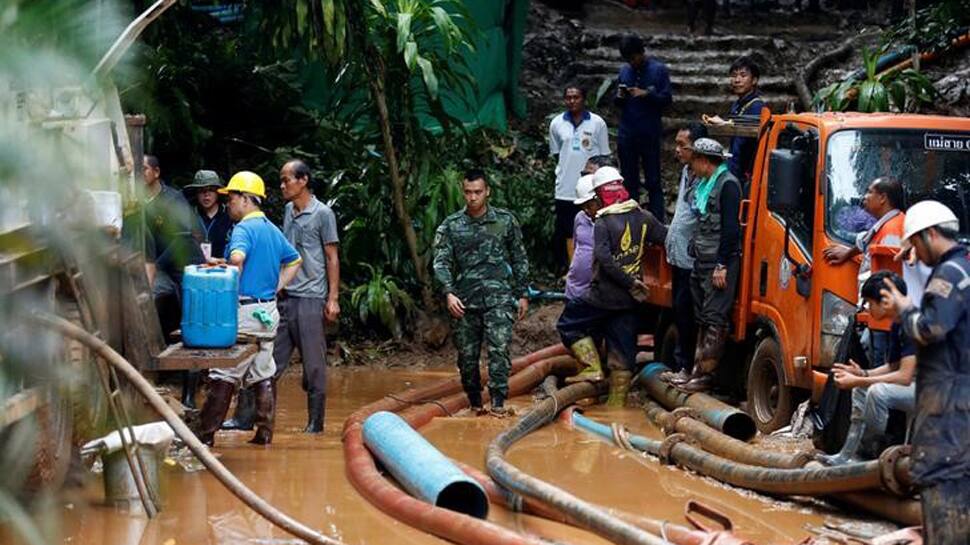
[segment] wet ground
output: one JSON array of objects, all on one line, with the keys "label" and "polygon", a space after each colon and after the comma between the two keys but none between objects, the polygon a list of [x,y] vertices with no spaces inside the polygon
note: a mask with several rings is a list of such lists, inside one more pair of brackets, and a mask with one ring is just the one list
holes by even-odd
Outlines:
[{"label": "wet ground", "polygon": [[[361,498],[345,478],[339,432],[345,418],[357,408],[380,397],[452,374],[451,368],[418,371],[347,369],[334,370],[330,376],[326,434],[317,437],[299,433],[306,420],[298,367],[284,377],[276,438],[270,448],[248,445],[249,432],[221,432],[217,437],[217,450],[223,463],[257,493],[299,520],[349,544],[403,543],[408,544],[446,543],[389,518]],[[522,441],[511,450],[508,459],[522,470],[553,483],[585,499],[641,515],[683,523],[682,508],[689,499],[701,500],[729,514],[742,534],[760,544],[797,543],[807,536],[806,525],[819,526],[835,514],[726,487],[714,481],[657,464],[656,460],[628,453],[556,422]],[[142,516],[126,514],[104,505],[100,478],[94,478],[63,511],[62,530],[64,544],[167,545],[207,543],[299,543],[242,505],[207,472],[186,473],[176,466],[163,469],[163,493],[167,502],[158,518],[150,522]],[[487,443],[512,421],[458,415],[433,421],[421,431],[448,456],[482,469]],[[501,525],[564,543],[607,543],[585,532],[493,506],[489,518]],[[599,420],[623,422],[633,432],[658,437],[641,412],[632,408],[619,410],[591,407],[586,415]],[[533,399],[522,396],[512,401],[520,413],[527,410]]]}]

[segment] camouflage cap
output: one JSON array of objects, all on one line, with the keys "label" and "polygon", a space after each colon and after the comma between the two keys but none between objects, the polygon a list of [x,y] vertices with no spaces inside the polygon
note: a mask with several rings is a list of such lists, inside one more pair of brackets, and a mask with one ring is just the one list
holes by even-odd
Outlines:
[{"label": "camouflage cap", "polygon": [[224,185],[219,175],[215,171],[209,170],[199,170],[194,174],[193,183],[185,187],[188,188],[199,189],[209,187],[222,188]]}]

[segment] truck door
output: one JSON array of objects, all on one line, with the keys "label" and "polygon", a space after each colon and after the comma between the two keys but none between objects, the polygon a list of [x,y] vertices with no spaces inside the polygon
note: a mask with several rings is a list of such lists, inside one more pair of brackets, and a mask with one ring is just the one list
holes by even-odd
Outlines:
[{"label": "truck door", "polygon": [[[810,362],[815,323],[811,276],[814,223],[816,212],[818,144],[817,132],[811,126],[781,119],[775,123],[758,167],[761,175],[756,183],[752,184],[749,206],[755,207],[757,214],[751,214],[753,225],[747,226],[745,280],[740,296],[750,301],[749,315],[751,324],[762,329],[756,340],[746,386],[750,412],[761,430],[768,431],[787,424],[796,402],[792,387],[810,388],[812,376]],[[806,171],[800,208],[781,212],[770,208],[768,195],[772,182],[772,155],[776,150],[796,150],[805,154]],[[786,256],[786,226],[790,228]],[[752,339],[754,331],[749,329],[746,336]]]}]

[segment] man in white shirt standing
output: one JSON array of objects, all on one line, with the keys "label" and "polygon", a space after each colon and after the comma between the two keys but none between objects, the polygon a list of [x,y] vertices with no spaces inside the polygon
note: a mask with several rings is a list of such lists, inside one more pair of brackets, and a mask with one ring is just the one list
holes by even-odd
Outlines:
[{"label": "man in white shirt standing", "polygon": [[568,266],[572,252],[572,233],[574,220],[580,208],[574,204],[577,183],[589,158],[600,155],[610,155],[608,128],[605,121],[598,115],[588,111],[585,104],[586,98],[585,91],[577,85],[570,84],[564,90],[564,103],[567,111],[553,117],[550,123],[549,132],[550,155],[558,155],[558,163],[556,168],[554,249],[559,268],[563,270]]}]

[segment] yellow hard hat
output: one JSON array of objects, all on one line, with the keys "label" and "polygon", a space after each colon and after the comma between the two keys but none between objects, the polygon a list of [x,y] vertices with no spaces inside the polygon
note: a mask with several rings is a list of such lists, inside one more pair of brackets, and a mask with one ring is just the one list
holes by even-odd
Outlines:
[{"label": "yellow hard hat", "polygon": [[247,193],[263,198],[266,198],[265,188],[265,184],[260,176],[250,171],[240,171],[232,176],[227,186],[219,189],[217,193],[226,194],[233,191]]}]

